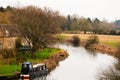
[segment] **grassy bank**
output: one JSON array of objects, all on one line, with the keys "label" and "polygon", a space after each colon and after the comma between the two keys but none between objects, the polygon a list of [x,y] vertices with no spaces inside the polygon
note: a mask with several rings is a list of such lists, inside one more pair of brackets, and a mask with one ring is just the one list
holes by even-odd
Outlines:
[{"label": "grassy bank", "polygon": [[[120,36],[108,35],[97,35],[99,39],[100,44],[102,44],[112,47],[116,47],[119,42],[120,44]],[[69,38],[75,35],[79,36],[82,41],[84,41],[88,39],[88,37],[92,34],[62,34],[59,36],[63,37],[64,35],[64,38],[70,37]]]},{"label": "grassy bank", "polygon": [[15,72],[17,72],[21,70],[21,66],[19,65],[10,65],[6,64],[2,65],[0,63],[0,75],[11,76],[15,74]]},{"label": "grassy bank", "polygon": [[[10,62],[9,61],[16,60],[16,57],[10,59],[6,59],[0,60],[0,75],[10,76],[15,75],[15,72],[19,72],[21,69],[21,65],[20,64],[18,65],[14,64],[16,63],[10,64]],[[35,58],[29,57],[28,56],[26,61],[29,61],[33,63],[34,64],[39,63],[46,59],[47,59],[52,55],[55,53],[59,52],[60,50],[61,49],[49,48],[45,48],[35,53],[36,58],[35,56]],[[33,55],[29,53],[28,55],[30,56]],[[15,62],[17,61],[13,61]]]},{"label": "grassy bank", "polygon": [[107,45],[111,47],[117,47],[120,42],[120,41],[103,41],[100,43]]}]

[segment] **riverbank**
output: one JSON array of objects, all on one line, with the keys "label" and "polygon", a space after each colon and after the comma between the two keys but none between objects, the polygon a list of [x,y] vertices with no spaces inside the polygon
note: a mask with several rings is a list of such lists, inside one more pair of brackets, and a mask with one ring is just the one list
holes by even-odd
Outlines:
[{"label": "riverbank", "polygon": [[[91,47],[97,51],[108,54],[108,55],[112,55],[115,56],[117,50],[117,46],[120,42],[120,36],[106,35],[95,35],[98,36],[99,42],[99,44],[95,44],[91,46]],[[81,41],[81,44],[80,45],[85,47],[86,41],[89,37],[90,36],[92,35],[90,34],[59,34],[61,35],[57,35],[60,41],[65,42],[71,42],[73,36],[75,35],[79,37]]]},{"label": "riverbank", "polygon": [[[41,63],[45,63],[47,67],[49,72],[52,70],[58,65],[59,61],[61,61],[65,59],[65,57],[66,59],[68,55],[66,51],[59,49],[53,50],[53,48],[51,49],[46,49],[40,53],[41,52],[37,52],[37,57],[36,58],[38,59],[30,59],[26,61],[30,61],[34,64]],[[21,67],[20,69],[21,65],[17,65],[16,67],[16,65],[4,64],[0,64],[0,80],[3,79],[3,80],[6,79],[12,80],[16,78],[18,78],[18,77],[20,73]],[[39,58],[39,62],[38,60]],[[36,60],[38,61],[35,61]]]},{"label": "riverbank", "polygon": [[[102,44],[106,45],[110,47],[116,47],[120,42],[120,36],[112,35],[102,35],[96,34],[96,36],[98,36],[100,44]],[[68,38],[70,38],[75,35],[77,36],[82,40],[80,41],[85,41],[89,38],[88,37],[92,35],[93,34],[60,34],[58,37],[63,39]]]},{"label": "riverbank", "polygon": [[59,62],[67,58],[68,56],[67,52],[63,50],[58,51],[60,52],[55,53],[48,59],[43,61],[46,65],[48,69],[49,72],[53,70],[58,64]]}]

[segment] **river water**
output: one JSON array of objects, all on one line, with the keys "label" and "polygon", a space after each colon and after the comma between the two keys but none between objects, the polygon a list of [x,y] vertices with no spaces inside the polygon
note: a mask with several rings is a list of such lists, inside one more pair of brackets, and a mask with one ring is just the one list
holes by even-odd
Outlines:
[{"label": "river water", "polygon": [[58,44],[58,47],[67,51],[69,55],[65,60],[60,62],[58,66],[46,76],[44,77],[34,79],[37,80],[98,80],[98,76],[100,71],[107,69],[109,66],[113,66],[116,61],[117,60],[113,57],[106,54],[104,54],[97,52],[95,53],[87,51],[84,47],[73,47],[72,45],[62,44]]}]

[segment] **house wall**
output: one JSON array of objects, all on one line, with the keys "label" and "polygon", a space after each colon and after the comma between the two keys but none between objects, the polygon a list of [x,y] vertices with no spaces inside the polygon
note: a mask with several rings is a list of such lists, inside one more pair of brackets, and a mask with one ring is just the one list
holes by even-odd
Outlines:
[{"label": "house wall", "polygon": [[0,40],[0,45],[1,43],[0,47],[1,49],[6,48],[15,48],[15,42],[18,37],[1,37]]}]

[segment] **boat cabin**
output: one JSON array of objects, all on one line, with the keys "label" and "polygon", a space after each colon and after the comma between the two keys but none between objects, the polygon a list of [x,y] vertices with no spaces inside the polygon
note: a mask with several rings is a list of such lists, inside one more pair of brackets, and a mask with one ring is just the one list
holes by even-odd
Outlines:
[{"label": "boat cabin", "polygon": [[22,80],[26,79],[30,79],[44,75],[47,75],[48,71],[48,70],[45,63],[43,63],[34,65],[33,66],[31,62],[26,62],[22,63],[21,73],[20,77]]}]

